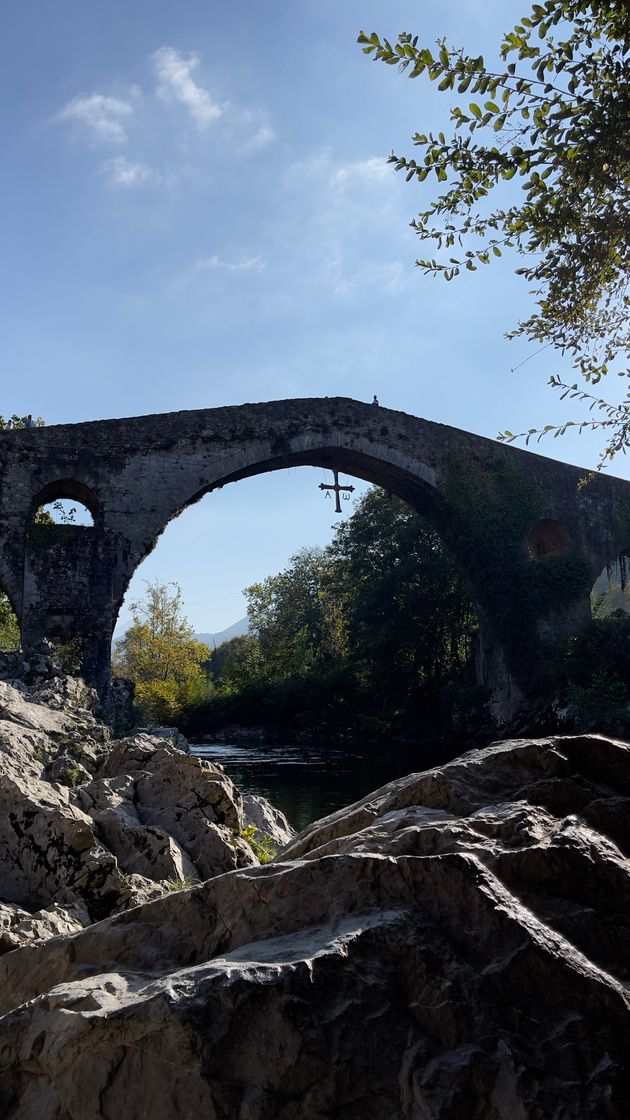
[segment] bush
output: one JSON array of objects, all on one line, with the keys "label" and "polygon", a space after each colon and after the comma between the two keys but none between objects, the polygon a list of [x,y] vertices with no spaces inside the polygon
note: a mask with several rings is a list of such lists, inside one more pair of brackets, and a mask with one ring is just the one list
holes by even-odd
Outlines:
[{"label": "bush", "polygon": [[628,734],[630,730],[630,618],[623,611],[617,611],[603,619],[594,619],[586,629],[569,642],[565,663],[570,708],[577,723],[586,729],[596,728],[618,734]]}]

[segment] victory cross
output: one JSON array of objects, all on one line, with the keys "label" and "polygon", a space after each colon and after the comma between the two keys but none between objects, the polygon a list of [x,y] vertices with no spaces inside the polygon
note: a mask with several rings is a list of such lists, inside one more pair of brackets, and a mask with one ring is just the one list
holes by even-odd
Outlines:
[{"label": "victory cross", "polygon": [[342,513],[340,502],[340,493],[344,491],[343,496],[344,500],[349,500],[350,494],[355,489],[353,485],[344,486],[339,484],[337,470],[333,470],[334,484],[319,483],[319,488],[323,491],[328,491],[325,496],[331,498],[330,490],[335,492],[336,501],[335,512]]}]

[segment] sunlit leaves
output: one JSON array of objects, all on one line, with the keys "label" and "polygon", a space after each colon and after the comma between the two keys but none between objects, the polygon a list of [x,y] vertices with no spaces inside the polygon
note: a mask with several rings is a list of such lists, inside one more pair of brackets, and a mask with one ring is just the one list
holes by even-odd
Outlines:
[{"label": "sunlit leaves", "polygon": [[116,675],[126,677],[135,683],[136,701],[146,718],[159,722],[176,719],[183,707],[206,694],[208,687],[202,668],[210,656],[209,647],[195,639],[193,629],[183,613],[181,588],[175,583],[164,584],[157,581],[147,582],[145,598],[131,603],[132,624],[115,646],[113,664]]},{"label": "sunlit leaves", "polygon": [[[625,5],[584,0],[547,0],[535,5],[503,38],[499,51],[504,67],[490,68],[482,56],[469,55],[441,40],[433,52],[405,32],[394,45],[375,34],[359,36],[367,54],[413,76],[425,75],[441,89],[465,96],[465,101],[451,106],[452,134],[417,132],[412,141],[421,153],[414,159],[392,153],[390,163],[410,181],[438,181],[441,190],[410,223],[418,236],[435,250],[416,261],[424,272],[451,280],[463,269],[473,271],[513,246],[524,259],[517,271],[526,279],[536,300],[536,311],[511,332],[539,343],[549,343],[569,354],[580,374],[593,385],[612,367],[627,377],[629,344],[627,283],[630,272],[630,15]],[[625,409],[597,422],[618,432],[609,445],[630,440]],[[507,183],[513,184],[495,209],[490,206],[493,191]]]}]

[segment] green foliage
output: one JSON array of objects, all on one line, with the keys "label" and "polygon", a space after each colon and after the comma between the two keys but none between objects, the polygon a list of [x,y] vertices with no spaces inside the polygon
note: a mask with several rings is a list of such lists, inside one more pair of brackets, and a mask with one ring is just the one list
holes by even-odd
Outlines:
[{"label": "green foliage", "polygon": [[60,658],[63,672],[72,675],[76,675],[80,673],[83,662],[84,644],[84,640],[81,635],[76,635],[65,642],[57,641],[53,643]]},{"label": "green foliage", "polygon": [[175,892],[188,889],[199,884],[200,880],[197,875],[191,874],[169,879],[163,881],[162,884],[167,892]]},{"label": "green foliage", "polygon": [[72,762],[67,767],[60,780],[63,784],[71,788],[74,788],[81,784],[82,778],[81,769],[78,762]]},{"label": "green foliage", "polygon": [[327,559],[323,550],[315,548],[302,550],[294,556],[286,570],[246,589],[250,629],[257,637],[266,673],[274,679],[281,679],[298,669],[307,672],[326,656],[334,652],[334,641],[329,618],[329,607],[324,590],[327,566]]},{"label": "green foliage", "polygon": [[382,490],[371,490],[358,505],[354,516],[340,526],[329,549],[331,564],[329,592],[337,609],[337,636],[345,654],[366,689],[397,701],[422,690],[434,692],[464,671],[470,658],[472,637],[477,628],[476,616],[453,560],[445,550],[438,534],[403,501]]},{"label": "green foliage", "polygon": [[250,846],[262,865],[268,863],[276,857],[278,850],[275,846],[272,837],[265,833],[260,833],[255,825],[250,825],[241,830],[240,835]]},{"label": "green foliage", "polygon": [[[27,422],[30,418],[26,415],[20,416],[14,413],[10,418],[0,417],[0,430],[10,427],[14,429],[25,429]],[[45,426],[45,422],[42,417],[32,418],[32,425],[37,428]]]},{"label": "green foliage", "polygon": [[[408,74],[435,82],[439,90],[463,98],[450,109],[451,133],[417,132],[412,139],[421,155],[412,159],[392,153],[389,161],[411,181],[437,181],[438,192],[411,224],[422,241],[433,245],[438,254],[416,261],[424,272],[451,280],[464,269],[473,271],[501,256],[504,248],[515,249],[524,259],[517,272],[525,278],[536,298],[536,310],[510,333],[542,345],[550,344],[571,356],[577,372],[594,385],[611,369],[628,377],[629,328],[627,284],[630,262],[630,58],[628,54],[630,14],[626,6],[606,0],[548,0],[536,4],[501,41],[497,67],[442,40],[432,49],[420,44],[416,35],[400,34],[396,43],[362,32],[358,38],[365,53]],[[608,428],[604,460],[630,443],[630,393],[620,406],[612,406],[553,376],[550,383],[570,395],[582,396],[596,415],[580,425]],[[522,434],[562,433],[570,423]],[[491,199],[498,191],[499,204],[493,207]]]},{"label": "green foliage", "polygon": [[212,655],[209,668],[217,690],[209,705],[197,710],[198,721],[184,725],[192,733],[233,722],[269,724],[308,736],[336,733],[375,735],[415,728],[421,714],[428,724],[442,720],[440,693],[449,680],[468,680],[476,618],[461,580],[436,533],[401,500],[381,490],[372,490],[359,501],[353,515],[337,529],[333,542],[325,549],[306,549],[296,555],[284,571],[246,589],[251,634],[225,644]]},{"label": "green foliage", "polygon": [[571,640],[566,653],[565,670],[569,686],[568,695],[571,708],[579,726],[584,729],[595,729],[626,735],[630,729],[630,618],[621,610],[603,619],[596,619],[580,634]]},{"label": "green foliage", "polygon": [[547,658],[555,654],[537,632],[540,617],[557,615],[558,620],[590,587],[591,581],[586,560],[574,554],[530,560],[526,547],[527,535],[541,516],[544,509],[542,491],[514,463],[500,460],[487,467],[467,453],[453,463],[446,487],[453,537],[458,557],[468,572],[476,574],[481,603],[501,641],[510,651],[513,666],[532,683],[532,674],[544,676],[547,671]]},{"label": "green foliage", "polygon": [[4,593],[0,592],[0,650],[10,651],[19,649],[21,646],[21,639],[19,623],[8,598]]},{"label": "green foliage", "polygon": [[145,719],[159,723],[176,723],[184,708],[192,708],[208,698],[212,687],[202,669],[210,657],[209,646],[195,640],[193,628],[183,615],[181,590],[177,584],[164,584],[154,581],[146,584],[147,590],[145,599],[131,603],[132,624],[120,641],[116,643],[113,660],[114,674],[134,681],[136,703]]},{"label": "green foliage", "polygon": [[34,517],[35,524],[42,525],[60,524],[65,525],[75,524],[77,511],[77,507],[68,507],[61,499],[50,504],[50,508],[41,507],[36,510]]}]

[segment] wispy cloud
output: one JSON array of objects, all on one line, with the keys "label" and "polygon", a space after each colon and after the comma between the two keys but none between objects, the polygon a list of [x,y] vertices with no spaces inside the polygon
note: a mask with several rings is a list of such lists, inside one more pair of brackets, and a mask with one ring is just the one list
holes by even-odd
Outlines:
[{"label": "wispy cloud", "polygon": [[135,188],[143,186],[150,182],[156,182],[160,177],[152,168],[141,162],[136,162],[126,159],[123,155],[107,161],[103,166],[103,170],[111,186],[118,188]]},{"label": "wispy cloud", "polygon": [[[208,144],[220,146],[233,159],[243,159],[261,152],[276,140],[275,132],[264,106],[248,106],[226,100],[219,102],[192,75],[201,62],[197,53],[185,55],[171,46],[163,46],[148,57],[155,80],[150,87],[130,83],[115,96],[97,92],[77,95],[66,103],[52,120],[63,123],[93,148],[125,148],[125,155],[100,160],[98,170],[102,182],[113,188],[127,189],[159,184],[164,191],[193,179],[200,181],[208,175]],[[197,136],[192,136],[192,129],[182,130],[180,117],[167,110],[167,104],[179,106],[197,127]],[[241,270],[255,266],[246,261],[233,265],[228,262],[206,266]],[[219,120],[221,127],[210,129]]]},{"label": "wispy cloud", "polygon": [[355,161],[336,169],[333,174],[331,180],[333,186],[343,188],[353,181],[359,180],[368,183],[377,183],[382,181],[391,173],[391,169],[383,157],[374,157],[365,160]]},{"label": "wispy cloud", "polygon": [[261,272],[265,267],[266,263],[260,255],[249,258],[242,258],[238,261],[232,262],[224,260],[217,255],[214,255],[209,257],[200,259],[196,261],[193,267],[194,271],[198,271],[216,270],[221,269],[233,272],[241,272],[248,271]]},{"label": "wispy cloud", "polygon": [[239,152],[242,154],[253,154],[260,151],[275,141],[276,137],[274,129],[268,124],[261,124],[247,141],[240,147]]},{"label": "wispy cloud", "polygon": [[121,144],[127,141],[127,133],[123,123],[133,113],[133,106],[128,101],[98,93],[85,96],[78,96],[69,101],[57,115],[57,120],[75,122],[84,130],[92,141],[113,144]]},{"label": "wispy cloud", "polygon": [[369,289],[374,289],[383,294],[393,294],[399,290],[404,280],[404,269],[401,261],[377,262],[364,262],[357,266],[339,255],[326,260],[315,279],[320,282],[335,296],[345,298],[352,297]]},{"label": "wispy cloud", "polygon": [[208,91],[194,81],[191,75],[199,63],[199,58],[195,53],[186,58],[172,47],[162,47],[151,56],[158,80],[158,93],[164,100],[177,102],[185,106],[193,119],[200,127],[206,127],[217,121],[222,114],[223,108],[213,99]]},{"label": "wispy cloud", "polygon": [[246,109],[237,114],[236,125],[239,131],[247,133],[247,138],[239,147],[237,152],[241,155],[249,155],[259,152],[274,142],[277,137],[266,112],[262,109]]}]

